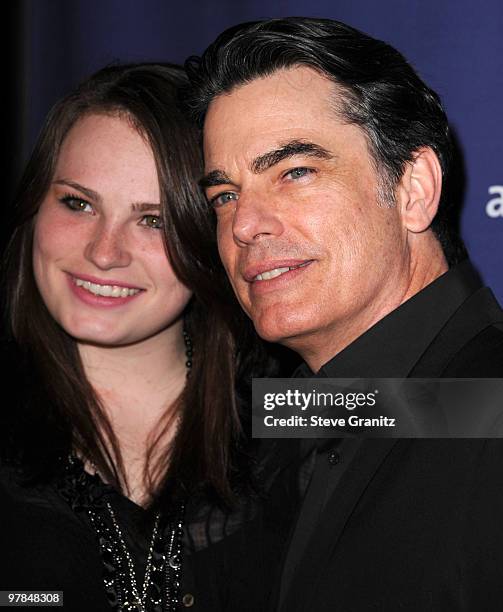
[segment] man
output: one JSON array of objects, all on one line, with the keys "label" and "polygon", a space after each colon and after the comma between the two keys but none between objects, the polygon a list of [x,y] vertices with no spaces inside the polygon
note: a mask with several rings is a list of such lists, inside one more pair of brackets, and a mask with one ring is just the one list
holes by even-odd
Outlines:
[{"label": "man", "polygon": [[[290,347],[305,360],[296,376],[339,377],[503,377],[503,314],[490,291],[482,286],[467,260],[458,264],[460,251],[450,231],[447,184],[451,147],[447,121],[437,95],[424,84],[396,50],[341,23],[318,19],[291,18],[240,25],[223,33],[199,59],[187,63],[192,85],[189,103],[204,129],[205,176],[201,182],[216,213],[219,251],[235,293],[263,339]],[[347,440],[318,445],[309,457],[313,458],[309,484],[284,563],[282,580],[270,608],[286,611],[426,610],[491,610],[501,608],[503,553],[503,443],[499,440]]]}]

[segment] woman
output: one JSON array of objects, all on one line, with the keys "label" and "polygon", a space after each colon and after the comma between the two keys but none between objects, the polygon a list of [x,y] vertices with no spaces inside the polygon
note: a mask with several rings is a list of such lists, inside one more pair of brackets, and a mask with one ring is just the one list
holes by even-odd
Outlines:
[{"label": "woman", "polygon": [[[175,610],[179,605],[204,610],[189,591],[193,580],[182,566],[182,539],[194,549],[206,549],[211,536],[200,537],[203,527],[208,529],[208,501],[230,504],[244,479],[239,457],[245,456],[235,390],[249,375],[244,358],[257,362],[258,349],[252,343],[248,324],[243,321],[219,266],[210,218],[195,182],[202,172],[197,135],[177,109],[176,95],[186,76],[177,66],[144,64],[105,68],[52,108],[21,181],[4,268],[5,313],[8,339],[3,368],[17,393],[2,417],[2,461],[0,471],[2,523],[0,547],[6,567],[0,574],[1,589],[63,591],[65,610]],[[208,531],[226,536],[225,513],[217,511]],[[242,504],[230,523],[241,525],[246,508]],[[205,574],[205,564],[194,563]]]}]

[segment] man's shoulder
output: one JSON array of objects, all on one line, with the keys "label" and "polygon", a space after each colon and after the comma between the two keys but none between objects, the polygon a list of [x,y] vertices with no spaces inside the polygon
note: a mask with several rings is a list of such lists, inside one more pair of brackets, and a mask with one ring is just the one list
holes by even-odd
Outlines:
[{"label": "man's shoulder", "polygon": [[482,378],[503,377],[503,324],[496,323],[489,326],[482,330],[465,344],[454,356],[447,366],[443,373],[443,377],[464,378]]},{"label": "man's shoulder", "polygon": [[457,335],[456,349],[446,364],[442,376],[458,378],[503,377],[503,312],[492,291],[488,288],[483,288],[474,294],[459,310],[453,318],[451,330],[451,335]]},{"label": "man's shoulder", "polygon": [[476,291],[455,311],[428,347],[414,367],[411,373],[413,377],[488,378],[493,377],[503,377],[503,312],[490,289],[486,287]]}]

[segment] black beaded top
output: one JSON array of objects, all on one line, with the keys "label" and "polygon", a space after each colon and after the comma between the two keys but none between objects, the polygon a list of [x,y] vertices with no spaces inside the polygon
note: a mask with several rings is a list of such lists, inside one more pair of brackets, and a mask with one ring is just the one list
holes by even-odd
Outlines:
[{"label": "black beaded top", "polygon": [[[144,610],[148,612],[171,612],[177,609],[180,596],[180,581],[183,516],[183,506],[159,515],[158,528],[153,539],[153,527],[156,517],[120,494],[111,486],[104,483],[98,474],[92,475],[86,471],[80,459],[70,456],[64,466],[61,474],[55,481],[57,490],[77,515],[86,522],[95,534],[103,565],[103,583],[111,610]],[[128,551],[137,585],[142,588],[147,562],[151,567],[145,599],[145,607],[131,604],[131,585],[130,572],[121,539],[116,531],[109,507],[114,508],[113,513],[121,522],[120,532]]]}]

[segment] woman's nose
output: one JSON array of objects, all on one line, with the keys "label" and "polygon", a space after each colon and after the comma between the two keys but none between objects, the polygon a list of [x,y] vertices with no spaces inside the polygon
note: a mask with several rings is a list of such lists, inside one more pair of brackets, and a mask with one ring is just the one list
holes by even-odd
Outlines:
[{"label": "woman's nose", "polygon": [[131,254],[128,245],[127,237],[125,236],[125,232],[114,226],[103,224],[99,224],[91,236],[84,252],[86,259],[92,263],[98,268],[105,270],[117,267],[127,267],[131,262]]}]

